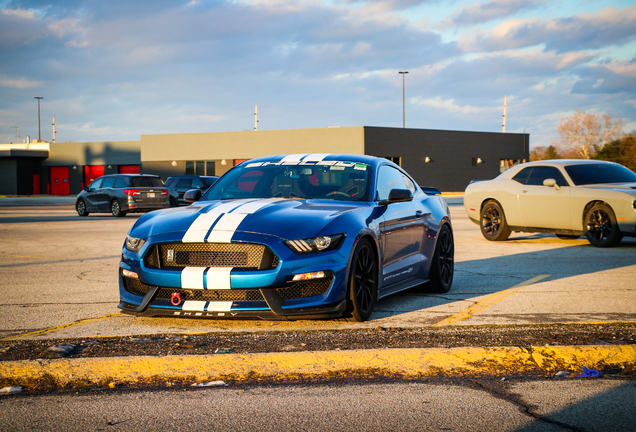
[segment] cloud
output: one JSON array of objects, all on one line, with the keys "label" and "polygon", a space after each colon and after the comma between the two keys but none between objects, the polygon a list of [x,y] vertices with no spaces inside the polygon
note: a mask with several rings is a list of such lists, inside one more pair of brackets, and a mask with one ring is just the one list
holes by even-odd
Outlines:
[{"label": "cloud", "polygon": [[535,8],[546,3],[548,0],[493,0],[493,1],[482,3],[473,3],[463,4],[460,8],[453,11],[444,18],[439,25],[441,28],[450,27],[458,27],[471,26],[508,17],[522,10]]},{"label": "cloud", "polygon": [[609,7],[594,14],[582,14],[570,17],[554,19],[524,18],[517,18],[504,21],[489,32],[477,30],[462,34],[458,40],[458,46],[465,52],[485,52],[536,46],[541,45],[547,49],[562,52],[573,50],[597,49],[609,45],[622,45],[636,40],[636,4],[622,9]]},{"label": "cloud", "polygon": [[6,87],[10,87],[22,89],[37,87],[44,83],[40,81],[35,81],[23,79],[0,79],[0,86]]}]

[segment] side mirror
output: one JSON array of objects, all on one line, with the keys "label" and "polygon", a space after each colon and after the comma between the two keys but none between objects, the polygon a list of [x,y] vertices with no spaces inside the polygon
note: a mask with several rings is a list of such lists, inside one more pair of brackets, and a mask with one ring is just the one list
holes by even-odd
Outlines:
[{"label": "side mirror", "polygon": [[184,201],[190,203],[198,201],[201,197],[202,193],[200,189],[192,189],[185,192],[185,193],[183,197]]},{"label": "side mirror", "polygon": [[380,202],[380,205],[388,205],[392,203],[401,202],[407,202],[413,200],[413,196],[411,191],[407,189],[392,189],[389,194],[388,199]]},{"label": "side mirror", "polygon": [[549,179],[545,179],[543,183],[544,186],[553,187],[557,190],[561,189],[560,188],[557,183],[555,179],[551,178],[547,178]]},{"label": "side mirror", "polygon": [[88,192],[89,191],[89,187],[87,186],[83,188],[83,190]]}]

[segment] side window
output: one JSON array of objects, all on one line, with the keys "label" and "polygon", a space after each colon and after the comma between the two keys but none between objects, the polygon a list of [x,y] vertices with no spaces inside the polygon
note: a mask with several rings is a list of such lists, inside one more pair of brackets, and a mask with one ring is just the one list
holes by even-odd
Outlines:
[{"label": "side window", "polygon": [[115,178],[113,177],[104,178],[101,188],[112,188],[115,182]]},{"label": "side window", "polygon": [[193,178],[192,181],[192,188],[200,188],[205,189],[206,187],[206,185],[198,178]]},{"label": "side window", "polygon": [[392,189],[409,189],[405,183],[403,174],[396,169],[387,165],[384,165],[379,168],[376,190],[376,200],[382,201],[388,199],[389,194]]},{"label": "side window", "polygon": [[167,179],[164,185],[167,187],[173,184],[171,183],[174,183],[175,179],[176,178],[171,177]]},{"label": "side window", "polygon": [[512,179],[522,184],[527,184],[528,178],[530,174],[533,169],[533,167],[527,167],[529,168],[525,168],[515,175]]},{"label": "side window", "polygon": [[405,176],[403,176],[406,187],[408,189],[415,195],[416,189],[415,185],[409,177]]},{"label": "side window", "polygon": [[96,180],[89,186],[89,191],[94,191],[100,188],[103,180],[104,179],[100,178]]},{"label": "side window", "polygon": [[192,187],[192,178],[184,178],[180,180],[177,186],[180,188],[189,189]]},{"label": "side window", "polygon": [[527,184],[530,185],[538,185],[542,186],[544,181],[549,178],[554,178],[559,186],[568,186],[567,182],[561,173],[558,169],[554,167],[542,166],[535,166],[532,171],[528,179]]},{"label": "side window", "polygon": [[116,188],[123,188],[128,187],[128,178],[126,177],[117,177],[114,186]]}]

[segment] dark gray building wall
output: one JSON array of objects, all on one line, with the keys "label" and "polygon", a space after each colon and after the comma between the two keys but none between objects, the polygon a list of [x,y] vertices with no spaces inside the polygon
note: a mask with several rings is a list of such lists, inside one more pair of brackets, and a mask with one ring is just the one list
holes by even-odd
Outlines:
[{"label": "dark gray building wall", "polygon": [[17,163],[15,158],[0,158],[0,195],[17,195]]},{"label": "dark gray building wall", "polygon": [[[472,179],[491,179],[500,174],[500,159],[529,160],[529,134],[450,131],[421,129],[365,127],[365,154],[386,157],[401,157],[401,166],[422,186],[433,186],[444,192],[462,192]],[[475,158],[481,158],[482,163],[474,164]],[[430,162],[425,162],[426,157],[430,158]]]}]

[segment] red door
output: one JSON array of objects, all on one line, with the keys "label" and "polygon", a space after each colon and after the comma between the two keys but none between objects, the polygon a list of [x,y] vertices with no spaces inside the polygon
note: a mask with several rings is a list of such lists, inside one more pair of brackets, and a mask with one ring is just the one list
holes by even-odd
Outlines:
[{"label": "red door", "polygon": [[51,195],[70,195],[69,174],[69,169],[66,165],[66,167],[51,167]]},{"label": "red door", "polygon": [[139,174],[140,172],[140,166],[138,165],[120,165],[119,168],[119,173],[122,174]]},{"label": "red door", "polygon": [[40,175],[38,174],[33,174],[33,193],[34,195],[38,195],[41,193],[40,190]]},{"label": "red door", "polygon": [[104,167],[103,165],[101,166],[85,166],[85,185],[89,185],[96,179],[104,175]]}]

